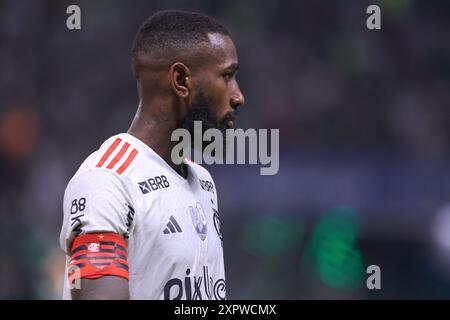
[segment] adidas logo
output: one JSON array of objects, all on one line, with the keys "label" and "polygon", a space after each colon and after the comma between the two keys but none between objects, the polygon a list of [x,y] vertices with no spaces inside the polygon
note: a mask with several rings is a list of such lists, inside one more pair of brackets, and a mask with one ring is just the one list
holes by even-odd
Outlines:
[{"label": "adidas logo", "polygon": [[182,231],[179,225],[173,216],[170,216],[169,220],[170,220],[167,224],[166,228],[163,231],[164,234],[174,233],[181,232],[183,232]]}]

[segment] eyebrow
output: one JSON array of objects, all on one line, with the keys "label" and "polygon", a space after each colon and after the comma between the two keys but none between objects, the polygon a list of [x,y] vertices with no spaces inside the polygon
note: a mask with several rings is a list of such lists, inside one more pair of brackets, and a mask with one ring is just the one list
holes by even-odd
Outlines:
[{"label": "eyebrow", "polygon": [[234,72],[238,70],[239,70],[239,64],[237,63],[232,63],[232,64],[228,66],[225,70],[234,71]]}]

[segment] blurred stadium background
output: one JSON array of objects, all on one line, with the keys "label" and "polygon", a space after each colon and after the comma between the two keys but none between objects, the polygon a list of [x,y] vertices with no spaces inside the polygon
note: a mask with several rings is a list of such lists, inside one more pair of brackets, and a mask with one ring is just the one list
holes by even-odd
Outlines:
[{"label": "blurred stadium background", "polygon": [[[0,0],[0,244],[0,299],[60,299],[64,259],[58,240],[62,217],[62,198],[66,184],[83,160],[109,136],[127,130],[138,103],[129,63],[131,43],[136,29],[145,18],[157,10],[165,8],[186,9],[210,14],[229,26],[237,46],[241,67],[238,79],[248,102],[240,114],[239,127],[246,128],[280,128],[280,170],[277,176],[259,176],[259,166],[209,166],[218,188],[224,238],[228,299],[347,299],[450,298],[450,103],[450,2],[433,0],[335,1],[292,0],[216,1],[199,0],[105,1],[26,1]],[[82,8],[82,28],[79,32],[66,29],[66,6],[76,3]],[[366,8],[370,3],[381,6],[382,31],[369,31],[366,27]],[[381,290],[366,289],[366,267],[373,264],[381,266]]]}]

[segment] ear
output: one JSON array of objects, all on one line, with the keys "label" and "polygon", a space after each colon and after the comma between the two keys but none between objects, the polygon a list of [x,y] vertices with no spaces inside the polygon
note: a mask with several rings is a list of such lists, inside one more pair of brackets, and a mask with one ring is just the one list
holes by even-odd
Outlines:
[{"label": "ear", "polygon": [[182,98],[188,97],[190,90],[190,81],[189,77],[191,74],[190,70],[184,63],[178,62],[172,65],[169,72],[170,76],[170,81],[173,89],[176,94]]}]

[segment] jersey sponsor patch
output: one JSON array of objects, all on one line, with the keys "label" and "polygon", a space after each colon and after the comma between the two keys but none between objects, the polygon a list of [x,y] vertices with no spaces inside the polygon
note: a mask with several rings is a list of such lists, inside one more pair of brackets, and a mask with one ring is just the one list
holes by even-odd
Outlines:
[{"label": "jersey sponsor patch", "polygon": [[135,211],[133,207],[127,203],[125,203],[125,205],[128,210],[127,216],[126,219],[126,224],[127,230],[125,234],[124,233],[124,238],[127,239],[129,238],[130,231],[133,224],[135,213]]},{"label": "jersey sponsor patch", "polygon": [[157,176],[153,177],[141,182],[137,182],[140,189],[143,194],[147,194],[153,191],[160,189],[170,188],[170,183],[165,175],[159,175],[161,176]]},{"label": "jersey sponsor patch", "polygon": [[135,148],[130,148],[130,144],[127,142],[121,143],[123,142],[121,138],[117,138],[109,147],[103,155],[95,167],[100,167],[108,169],[113,170],[120,175],[128,168],[133,161],[136,156],[137,156],[138,152]]},{"label": "jersey sponsor patch", "polygon": [[69,280],[72,284],[76,279],[76,277],[90,279],[96,279],[108,275],[121,277],[128,280],[127,246],[125,240],[120,236],[114,233],[94,233],[81,235],[75,238],[70,249],[70,259],[68,271]]},{"label": "jersey sponsor patch", "polygon": [[173,278],[167,281],[164,286],[164,300],[179,300],[183,299],[190,300],[202,300],[206,299],[213,300],[226,300],[225,278],[221,278],[214,280],[212,276],[209,273],[209,267],[204,265],[202,268],[202,274],[192,275],[190,268],[186,268],[185,277],[181,278]]},{"label": "jersey sponsor patch", "polygon": [[216,209],[212,208],[212,209],[214,213],[213,219],[214,225],[215,228],[218,236],[221,241],[221,244],[223,248],[223,239],[220,226],[220,220],[218,212]]},{"label": "jersey sponsor patch", "polygon": [[212,182],[211,181],[199,179],[200,184],[202,189],[208,192],[212,192],[214,195],[214,187]]}]

